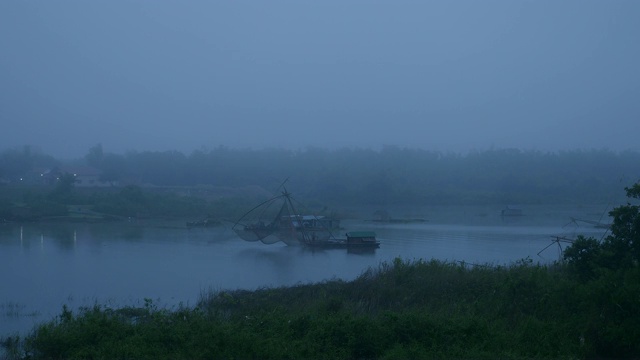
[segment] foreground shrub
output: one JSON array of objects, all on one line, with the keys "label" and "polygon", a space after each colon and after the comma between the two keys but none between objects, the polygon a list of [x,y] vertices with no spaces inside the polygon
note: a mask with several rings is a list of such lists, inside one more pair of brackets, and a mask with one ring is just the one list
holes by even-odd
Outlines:
[{"label": "foreground shrub", "polygon": [[527,260],[505,267],[472,266],[434,261],[404,261],[397,259],[368,270],[352,282],[336,280],[284,288],[266,288],[253,291],[226,291],[206,293],[195,308],[157,309],[149,299],[142,308],[109,309],[98,305],[74,313],[65,308],[55,320],[39,326],[23,340],[4,341],[13,357],[48,358],[248,358],[273,359],[313,358],[340,359],[363,358],[468,358],[480,359],[557,358],[639,357],[637,322],[639,318],[640,274],[636,271],[602,273],[592,281],[577,281],[568,267],[560,264],[542,267]]}]

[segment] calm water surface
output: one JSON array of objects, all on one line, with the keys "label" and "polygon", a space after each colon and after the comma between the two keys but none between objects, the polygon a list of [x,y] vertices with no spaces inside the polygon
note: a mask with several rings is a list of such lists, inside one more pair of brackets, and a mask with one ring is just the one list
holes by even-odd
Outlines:
[{"label": "calm water surface", "polygon": [[436,259],[481,264],[507,264],[526,258],[545,263],[557,260],[559,253],[557,244],[537,254],[550,244],[554,236],[576,237],[577,233],[601,238],[603,231],[587,226],[570,223],[570,217],[598,220],[607,206],[584,206],[523,207],[525,215],[517,218],[500,218],[500,207],[444,207],[413,210],[405,216],[427,218],[425,223],[382,224],[361,220],[343,220],[344,230],[374,230],[382,246],[373,252],[353,253],[338,249],[315,251],[280,244],[266,245],[240,240],[228,226],[206,229],[186,229],[183,223],[156,223],[132,222],[101,224],[0,224],[0,336],[29,331],[35,324],[54,318],[65,303],[73,308],[98,304],[111,306],[142,305],[147,297],[160,306],[195,305],[202,292],[226,289],[274,287],[313,282],[336,278],[351,280],[367,269],[398,257],[409,259]]}]

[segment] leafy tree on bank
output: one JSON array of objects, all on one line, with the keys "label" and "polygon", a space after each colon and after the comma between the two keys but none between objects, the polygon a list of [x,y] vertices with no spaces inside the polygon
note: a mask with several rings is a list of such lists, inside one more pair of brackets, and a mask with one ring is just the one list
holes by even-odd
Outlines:
[{"label": "leafy tree on bank", "polygon": [[[569,247],[564,252],[564,258],[582,279],[592,279],[600,273],[598,269],[621,270],[638,267],[640,260],[640,206],[629,203],[619,206],[610,211],[609,215],[613,217],[613,222],[610,229],[612,233],[601,242],[593,238],[580,237]],[[625,188],[627,195],[630,199],[640,199],[640,181],[629,188]]]},{"label": "leafy tree on bank", "polygon": [[[598,316],[592,318],[585,331],[589,337],[595,339],[594,350],[599,357],[616,358],[636,358],[640,352],[640,328],[636,325],[640,319],[640,254],[639,250],[640,238],[640,217],[639,206],[629,203],[616,207],[609,213],[613,218],[610,235],[601,241],[593,238],[580,237],[571,246],[566,249],[563,256],[571,273],[581,281],[579,287],[584,297],[589,298],[593,305],[585,311],[596,312]],[[631,187],[625,189],[630,199],[640,199],[640,181]]]},{"label": "leafy tree on bank", "polygon": [[[617,207],[609,213],[613,218],[613,223],[611,227],[612,236],[607,238],[610,251],[617,255],[615,261],[619,262],[620,266],[630,267],[631,266],[637,266],[640,261],[640,206],[627,203],[627,205]],[[628,197],[634,199],[640,199],[640,181],[629,188],[625,188]]]}]

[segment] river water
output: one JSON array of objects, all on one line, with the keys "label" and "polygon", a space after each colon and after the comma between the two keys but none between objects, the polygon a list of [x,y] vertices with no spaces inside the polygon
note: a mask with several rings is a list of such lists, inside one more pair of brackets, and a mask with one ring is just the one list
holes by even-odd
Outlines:
[{"label": "river water", "polygon": [[433,259],[480,264],[504,265],[528,258],[535,262],[548,263],[559,259],[559,248],[551,242],[557,236],[573,238],[579,234],[601,238],[604,231],[585,224],[571,223],[571,217],[598,221],[607,205],[535,206],[523,207],[524,216],[502,218],[498,206],[455,207],[428,207],[397,213],[426,219],[425,222],[384,224],[361,220],[342,220],[343,231],[374,230],[382,246],[374,251],[354,253],[341,249],[311,250],[280,244],[267,245],[240,240],[228,225],[212,228],[187,229],[182,223],[140,221],[99,224],[66,223],[36,224],[0,224],[0,337],[29,331],[36,324],[52,319],[59,314],[64,303],[73,309],[96,304],[111,306],[143,305],[145,299],[150,299],[159,306],[171,308],[180,305],[194,306],[203,292],[225,290],[283,286],[321,281],[336,278],[351,280],[367,269],[398,257],[405,259]]}]

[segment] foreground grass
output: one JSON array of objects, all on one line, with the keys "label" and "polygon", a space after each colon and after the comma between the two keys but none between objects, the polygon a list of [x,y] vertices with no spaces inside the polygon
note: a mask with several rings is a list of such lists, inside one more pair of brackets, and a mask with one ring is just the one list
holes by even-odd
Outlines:
[{"label": "foreground grass", "polygon": [[589,281],[577,280],[563,265],[539,266],[525,261],[506,267],[475,267],[435,261],[396,261],[368,270],[351,283],[337,280],[285,288],[267,288],[254,291],[211,292],[203,295],[196,308],[158,309],[149,300],[143,308],[108,309],[98,305],[75,314],[65,308],[56,319],[38,327],[24,339],[8,338],[3,341],[10,358],[230,358],[289,359],[312,358],[340,359],[455,358],[494,359],[548,358],[563,359],[615,357],[620,358],[638,358],[640,354],[638,322],[640,318],[640,274],[636,268],[620,273],[608,273]]}]

